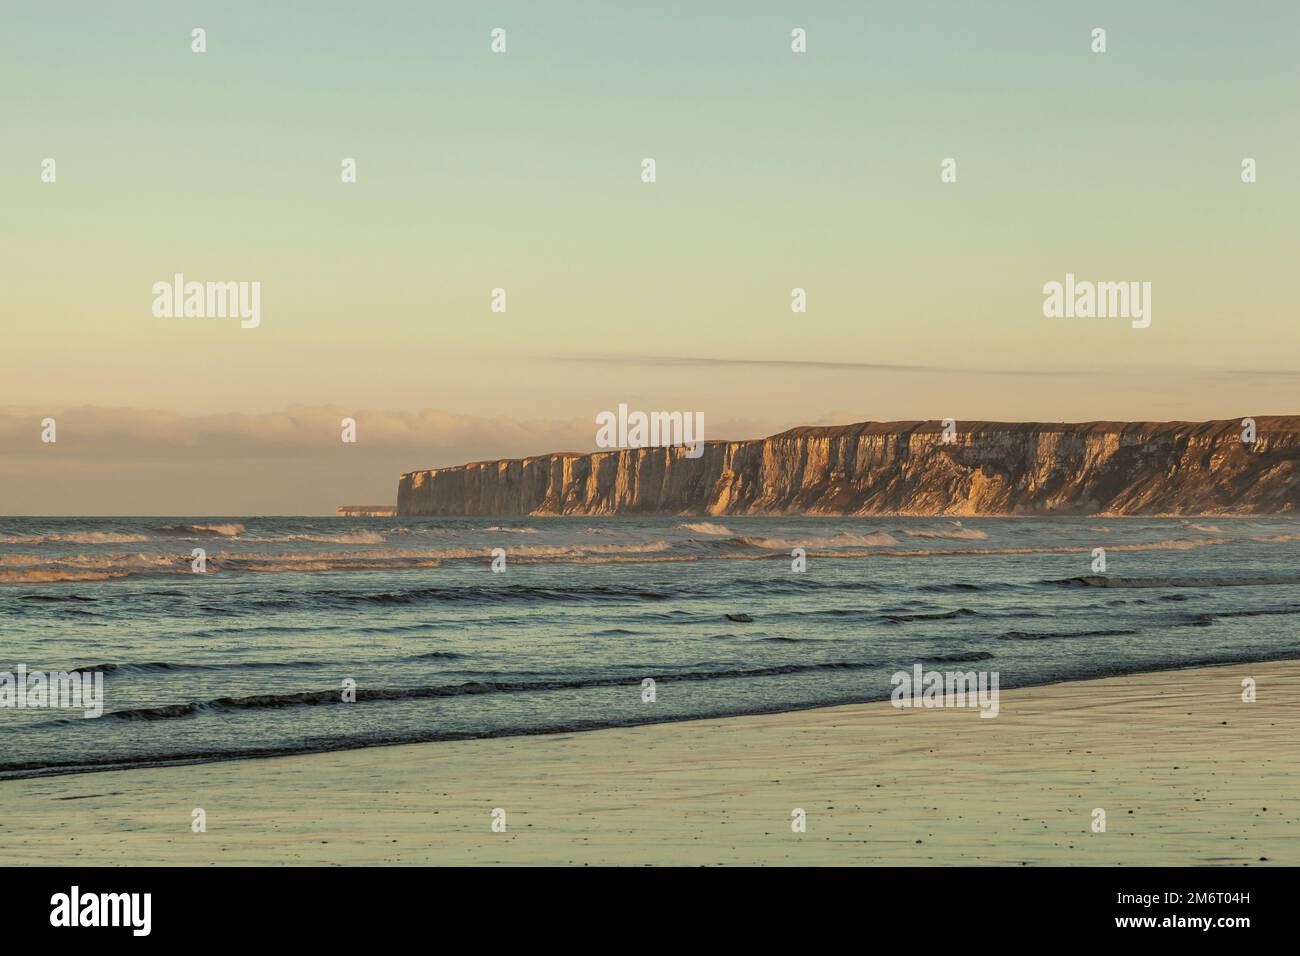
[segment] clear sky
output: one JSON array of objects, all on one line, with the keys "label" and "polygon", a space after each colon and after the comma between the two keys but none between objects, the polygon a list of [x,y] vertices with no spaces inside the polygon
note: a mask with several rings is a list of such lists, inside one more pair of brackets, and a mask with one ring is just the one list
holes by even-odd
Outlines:
[{"label": "clear sky", "polygon": [[[707,437],[750,438],[799,423],[930,418],[1030,420],[1195,419],[1296,412],[1300,343],[1292,286],[1300,253],[1300,5],[1293,2],[689,2],[63,3],[9,1],[0,42],[0,513],[322,512],[345,500],[393,501],[398,470],[594,445],[594,414],[624,402],[635,408],[703,411]],[[1123,319],[1044,319],[1042,286],[1070,272],[1082,279],[1152,283],[1152,326],[1135,330]],[[261,324],[153,317],[151,286],[180,271],[189,279],[261,282]],[[358,446],[340,450],[339,415],[358,417]],[[59,442],[41,445],[39,421],[58,418]],[[807,289],[808,312],[791,313],[791,288]],[[342,158],[356,158],[358,182],[340,182]],[[1241,183],[1242,158],[1257,160],[1258,182]],[[505,287],[509,311],[491,313],[490,293]],[[192,28],[207,30],[207,53],[191,53]],[[506,29],[507,53],[490,51],[492,28]],[[939,181],[944,158],[957,160],[957,183]],[[807,30],[807,53],[791,52],[793,28]],[[642,158],[656,159],[657,182],[641,182]],[[40,181],[44,158],[56,159],[57,182]],[[1106,29],[1106,53],[1091,52],[1095,27]]]}]

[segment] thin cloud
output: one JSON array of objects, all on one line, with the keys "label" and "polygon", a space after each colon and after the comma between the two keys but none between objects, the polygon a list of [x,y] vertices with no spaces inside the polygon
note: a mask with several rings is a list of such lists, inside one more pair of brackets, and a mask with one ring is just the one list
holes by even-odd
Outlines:
[{"label": "thin cloud", "polygon": [[840,361],[786,359],[740,359],[699,356],[578,355],[574,356],[550,356],[550,360],[588,364],[616,364],[649,367],[759,367],[816,370],[868,371],[898,373],[995,375],[1000,376],[1082,376],[1099,374],[1093,371],[1027,370],[996,370],[959,367]]}]

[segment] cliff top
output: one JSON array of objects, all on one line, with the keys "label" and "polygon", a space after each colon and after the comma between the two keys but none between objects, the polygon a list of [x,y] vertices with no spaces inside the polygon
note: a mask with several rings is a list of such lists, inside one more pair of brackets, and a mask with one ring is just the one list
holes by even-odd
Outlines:
[{"label": "cliff top", "polygon": [[[1152,422],[1097,421],[1078,423],[969,421],[957,420],[958,434],[1001,432],[1014,434],[1051,433],[1097,434],[1148,434],[1153,436],[1189,431],[1203,437],[1240,433],[1243,416],[1239,418],[1194,422],[1178,421]],[[937,434],[943,431],[942,420],[911,420],[886,422],[871,421],[844,425],[823,426],[819,425],[797,426],[767,437],[735,440],[706,440],[705,445],[738,444],[810,437],[821,438],[836,438],[855,435]],[[418,472],[450,471],[515,461],[523,463],[545,459],[585,457],[589,455],[617,452],[621,449],[601,449],[593,452],[563,451],[512,459],[484,459],[460,465],[414,469],[402,474],[403,478]],[[1258,432],[1300,432],[1300,415],[1253,415]]]}]

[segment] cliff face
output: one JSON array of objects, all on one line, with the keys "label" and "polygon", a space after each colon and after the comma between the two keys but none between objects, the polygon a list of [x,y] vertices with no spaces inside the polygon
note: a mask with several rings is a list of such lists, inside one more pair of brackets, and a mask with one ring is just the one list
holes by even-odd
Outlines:
[{"label": "cliff face", "polygon": [[1257,416],[1255,443],[1243,444],[1240,420],[1199,423],[1119,423],[1064,424],[959,422],[951,443],[945,443],[939,422],[868,423],[831,427],[799,427],[766,439],[707,443],[701,458],[687,458],[683,448],[620,449],[590,454],[564,453],[410,472],[399,478],[398,515],[822,514],[985,515],[1044,514],[1260,514],[1293,512],[1300,508],[1300,416]]}]

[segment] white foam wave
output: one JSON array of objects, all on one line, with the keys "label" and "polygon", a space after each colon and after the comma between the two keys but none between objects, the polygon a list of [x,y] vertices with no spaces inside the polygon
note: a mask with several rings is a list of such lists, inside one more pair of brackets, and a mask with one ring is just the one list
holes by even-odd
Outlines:
[{"label": "white foam wave", "polygon": [[111,532],[96,532],[55,533],[31,535],[0,535],[0,543],[27,545],[37,545],[47,543],[71,543],[90,544],[113,543],[137,543],[149,540],[148,536],[135,533]]},{"label": "white foam wave", "polygon": [[860,547],[885,547],[899,544],[899,540],[887,532],[879,531],[862,534],[843,532],[828,536],[802,538],[779,539],[759,537],[741,539],[750,546],[786,551],[795,547],[829,549]]},{"label": "white foam wave", "polygon": [[296,541],[320,543],[353,544],[384,544],[387,540],[383,534],[371,531],[355,531],[336,535],[314,534],[307,533],[301,534],[290,534],[277,538],[263,539],[269,541]]},{"label": "white foam wave", "polygon": [[154,529],[162,534],[177,535],[195,534],[200,535],[214,535],[222,537],[236,537],[244,533],[246,529],[244,525],[239,523],[184,523],[176,525],[164,525]]},{"label": "white foam wave", "polygon": [[16,584],[23,583],[93,582],[125,577],[130,573],[123,571],[117,572],[61,569],[51,568],[32,568],[23,570],[0,569],[0,583]]},{"label": "white foam wave", "polygon": [[719,524],[707,522],[689,522],[677,525],[678,529],[685,530],[696,534],[700,534],[712,536],[729,536],[734,533],[727,528]]},{"label": "white foam wave", "polygon": [[904,534],[910,537],[940,539],[969,540],[984,540],[988,538],[988,533],[976,529],[960,528],[955,528],[951,530],[905,530]]}]

